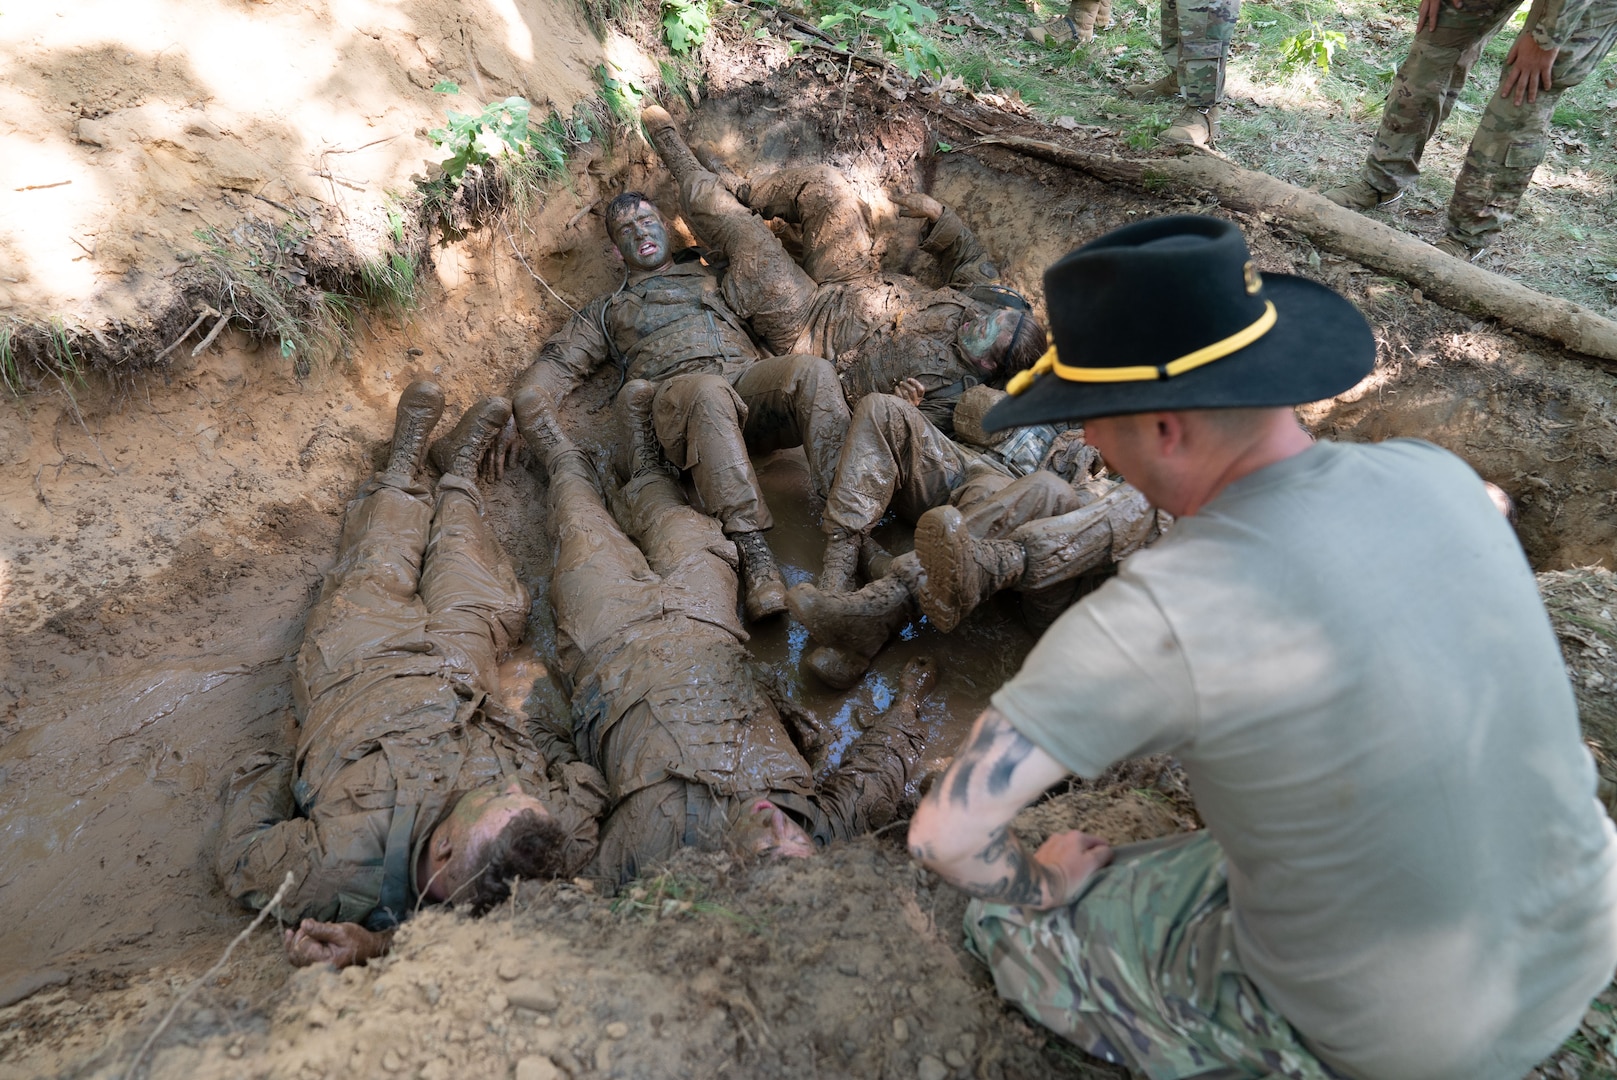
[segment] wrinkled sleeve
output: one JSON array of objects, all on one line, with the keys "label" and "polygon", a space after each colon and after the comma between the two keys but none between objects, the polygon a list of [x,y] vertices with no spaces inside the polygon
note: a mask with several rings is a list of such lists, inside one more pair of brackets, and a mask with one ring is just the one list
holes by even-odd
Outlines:
[{"label": "wrinkled sleeve", "polygon": [[265,752],[254,755],[236,771],[227,790],[225,814],[215,861],[217,874],[226,892],[244,906],[258,911],[268,904],[290,870],[295,878],[289,896],[299,894],[312,868],[319,860],[319,845],[314,824],[297,814],[291,790],[293,763],[291,757]]},{"label": "wrinkled sleeve", "polygon": [[603,297],[594,301],[573,317],[543,345],[537,359],[517,380],[513,388],[513,396],[525,388],[537,387],[559,403],[610,357],[610,346],[602,326],[602,318],[607,298]]},{"label": "wrinkled sleeve", "polygon": [[1536,0],[1530,13],[1531,32],[1537,44],[1543,49],[1557,51],[1564,47],[1578,27],[1594,0]]},{"label": "wrinkled sleeve", "polygon": [[1143,587],[1121,574],[1062,615],[1039,641],[1016,676],[992,696],[992,703],[1024,736],[1078,776],[1093,779],[1116,761],[1178,750],[1194,737],[1197,717],[1193,680],[1179,643],[1157,604]]},{"label": "wrinkled sleeve", "polygon": [[592,766],[579,761],[571,761],[550,767],[550,776],[554,785],[554,797],[545,800],[554,818],[567,832],[566,874],[576,875],[593,859],[599,845],[599,824],[607,803],[607,787],[603,775]]},{"label": "wrinkled sleeve", "polygon": [[998,280],[999,271],[975,236],[952,209],[945,207],[944,212],[921,239],[921,249],[937,258],[944,281],[951,286],[966,286],[992,283]]}]

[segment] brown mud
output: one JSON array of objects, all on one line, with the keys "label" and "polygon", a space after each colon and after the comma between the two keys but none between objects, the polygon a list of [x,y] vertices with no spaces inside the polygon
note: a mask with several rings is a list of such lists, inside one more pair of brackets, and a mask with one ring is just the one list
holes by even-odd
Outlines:
[{"label": "brown mud", "polygon": [[[218,893],[208,866],[225,776],[245,752],[290,741],[290,659],[349,496],[382,457],[399,389],[424,374],[446,386],[452,411],[508,384],[568,313],[512,256],[506,232],[496,229],[433,244],[430,288],[417,312],[364,322],[346,361],[299,380],[282,354],[230,329],[197,359],[180,349],[166,367],[62,395],[34,394],[0,410],[0,648],[0,1076],[122,1076],[182,988],[208,968],[248,920]],[[526,888],[511,907],[478,922],[430,912],[406,930],[393,957],[362,970],[291,972],[263,930],[170,1023],[140,1068],[158,1076],[844,1076],[1104,1076],[1003,1008],[958,941],[962,898],[907,862],[898,829],[796,865],[750,865],[726,855],[680,857],[665,874],[613,899],[569,883]],[[1543,578],[1595,742],[1612,747],[1616,590],[1607,571],[1572,568],[1613,562],[1613,376],[1551,345],[1473,322],[1250,216],[1231,215],[1245,228],[1260,270],[1313,275],[1357,300],[1377,327],[1378,371],[1356,392],[1305,413],[1315,431],[1344,440],[1420,435],[1453,449],[1519,501],[1523,547]],[[1145,215],[1220,207],[1116,187],[1002,151],[938,153],[939,140],[964,148],[971,134],[923,103],[903,101],[808,59],[788,66],[777,43],[714,45],[710,92],[688,129],[745,171],[803,159],[844,167],[870,197],[891,268],[924,270],[911,223],[899,221],[881,190],[924,188],[958,210],[999,257],[1008,281],[1038,297],[1042,267],[1080,242]],[[848,696],[806,685],[795,668],[806,646],[801,628],[784,621],[755,635],[750,647],[840,731],[834,755],[884,707],[909,656],[934,654],[943,678],[924,711],[941,758],[1031,644],[1011,597],[949,636],[913,625]],[[528,265],[575,306],[618,283],[598,216],[579,213],[626,186],[651,190],[672,209],[671,189],[645,145],[626,139],[613,158],[584,158],[521,229]],[[1036,806],[1021,822],[1032,835],[1080,824],[1117,842],[1195,826],[1177,774],[1155,762]],[[493,525],[536,595],[529,629],[543,650],[552,643],[540,481],[520,466],[487,490]],[[805,507],[802,457],[783,453],[759,464],[778,527],[769,538],[791,581],[817,572],[822,539]],[[562,423],[579,442],[600,450],[614,381],[606,372],[567,403]],[[561,707],[560,690],[546,683],[535,707]],[[1054,133],[1109,149],[1105,134]],[[1579,1075],[1570,1058],[1544,1075]]]}]

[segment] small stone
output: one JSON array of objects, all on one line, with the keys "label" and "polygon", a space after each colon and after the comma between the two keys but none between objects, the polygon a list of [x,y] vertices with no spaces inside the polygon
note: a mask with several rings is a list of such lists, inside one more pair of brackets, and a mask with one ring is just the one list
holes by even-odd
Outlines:
[{"label": "small stone", "polygon": [[1422,291],[1419,288],[1412,291],[1412,301],[1417,304],[1422,303],[1424,299]]},{"label": "small stone", "polygon": [[596,1071],[604,1075],[611,1072],[611,1047],[609,1042],[602,1042],[596,1046],[594,1054],[594,1066]]},{"label": "small stone", "polygon": [[562,1074],[550,1057],[540,1056],[528,1056],[518,1061],[515,1071],[515,1080],[560,1080]]},{"label": "small stone", "polygon": [[453,1071],[448,1059],[436,1058],[421,1069],[420,1075],[422,1080],[450,1080]]},{"label": "small stone", "polygon": [[552,988],[535,980],[525,980],[512,983],[504,992],[511,1006],[541,1013],[554,1013],[559,1007],[559,999]]},{"label": "small stone", "polygon": [[929,1000],[929,996],[925,988],[918,984],[914,984],[909,989],[909,994],[912,1001],[919,1007],[923,1009],[927,1007]]},{"label": "small stone", "polygon": [[734,968],[734,960],[728,955],[720,955],[716,960],[714,964],[716,970],[721,974],[727,974]]},{"label": "small stone", "polygon": [[505,1012],[509,1005],[509,1001],[505,994],[496,991],[491,993],[487,999],[487,1004],[489,1012],[496,1015]]},{"label": "small stone", "polygon": [[949,1074],[949,1068],[936,1057],[929,1054],[921,1057],[918,1064],[917,1074],[918,1080],[946,1080]]},{"label": "small stone", "polygon": [[837,962],[836,969],[839,973],[849,977],[857,977],[859,973],[858,965],[854,962],[850,960],[842,960]]},{"label": "small stone", "polygon": [[892,1032],[894,1040],[900,1044],[906,1043],[910,1037],[910,1033],[908,1025],[902,1017],[895,1017],[892,1022]]},{"label": "small stone", "polygon": [[977,1041],[975,1034],[968,1031],[961,1034],[959,1038],[959,1048],[961,1052],[965,1057],[969,1058],[974,1055],[976,1049]]},{"label": "small stone", "polygon": [[510,982],[519,978],[523,972],[522,965],[513,957],[506,956],[500,960],[496,969],[497,976],[503,981]]},{"label": "small stone", "polygon": [[238,1043],[233,1043],[227,1049],[227,1055],[234,1059],[242,1057],[244,1052],[242,1046]]},{"label": "small stone", "polygon": [[384,1052],[381,1062],[383,1069],[391,1073],[399,1072],[404,1068],[405,1062],[395,1049],[390,1048]]},{"label": "small stone", "polygon": [[950,1049],[945,1053],[944,1060],[951,1068],[958,1069],[964,1068],[967,1064],[967,1060],[963,1054],[957,1049]]},{"label": "small stone", "polygon": [[626,1037],[629,1032],[629,1025],[622,1021],[615,1021],[606,1025],[604,1030],[607,1037],[613,1040],[620,1040]]}]

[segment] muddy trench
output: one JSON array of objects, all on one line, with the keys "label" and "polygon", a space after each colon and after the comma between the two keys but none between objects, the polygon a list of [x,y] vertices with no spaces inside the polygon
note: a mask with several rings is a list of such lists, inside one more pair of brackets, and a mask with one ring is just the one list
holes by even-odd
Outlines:
[{"label": "muddy trench", "polygon": [[[5,661],[0,681],[0,1057],[18,1060],[74,1026],[69,1013],[27,1021],[30,996],[56,989],[76,999],[125,984],[153,968],[199,972],[244,924],[243,914],[218,893],[209,866],[223,784],[235,761],[255,748],[291,742],[291,664],[305,612],[334,549],[344,503],[383,455],[397,393],[412,377],[431,375],[447,388],[451,412],[506,387],[568,313],[513,257],[504,225],[434,245],[430,299],[409,317],[372,317],[343,362],[299,381],[275,350],[226,333],[211,351],[133,380],[9,403],[0,416],[0,573]],[[1260,270],[1313,275],[1357,300],[1377,329],[1378,371],[1353,393],[1304,411],[1319,435],[1352,441],[1417,436],[1449,447],[1517,499],[1523,547],[1537,570],[1613,564],[1617,445],[1611,373],[1543,342],[1470,321],[1260,220],[1232,214],[1245,229]],[[711,148],[742,172],[820,160],[843,167],[869,198],[889,269],[925,271],[914,223],[899,219],[881,191],[924,189],[960,212],[999,260],[1006,281],[1038,299],[1042,268],[1075,246],[1123,223],[1163,212],[1225,212],[1197,197],[1119,188],[1000,150],[939,153],[939,141],[965,147],[971,135],[924,106],[857,94],[842,119],[841,88],[799,65],[706,101],[687,119],[691,143]],[[852,692],[830,693],[799,672],[807,632],[787,619],[757,631],[749,647],[839,733],[825,765],[889,702],[906,659],[931,654],[943,676],[925,708],[935,755],[947,755],[994,688],[1015,671],[1032,642],[1014,597],[1003,596],[952,636],[913,623]],[[671,210],[674,191],[645,145],[621,144],[615,156],[581,161],[522,230],[531,269],[576,306],[617,283],[597,208],[619,190],[639,186]],[[541,483],[522,466],[486,490],[490,516],[534,597],[529,633],[552,650]],[[823,538],[808,508],[806,466],[798,451],[757,462],[777,524],[769,538],[790,584],[818,573]],[[563,427],[603,455],[615,377],[605,372],[566,403]],[[561,687],[542,681],[535,707],[566,708]],[[880,535],[895,550],[908,546],[903,526],[890,523]]]}]

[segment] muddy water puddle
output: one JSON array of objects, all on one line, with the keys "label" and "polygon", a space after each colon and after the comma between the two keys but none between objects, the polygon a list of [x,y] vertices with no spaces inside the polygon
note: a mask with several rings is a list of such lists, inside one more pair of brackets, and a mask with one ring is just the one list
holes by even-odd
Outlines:
[{"label": "muddy water puddle", "polygon": [[[882,651],[859,684],[847,691],[830,690],[801,668],[802,657],[813,647],[804,628],[787,616],[753,628],[748,648],[779,675],[794,699],[834,727],[837,737],[827,756],[834,761],[863,728],[874,722],[894,699],[905,664],[914,657],[931,657],[937,665],[938,682],[920,712],[932,731],[927,750],[933,759],[952,753],[994,691],[1017,671],[1036,638],[1023,625],[1015,595],[1001,594],[950,635],[938,632],[920,615]],[[825,538],[811,504],[807,464],[800,451],[787,451],[754,462],[776,526],[766,535],[788,585],[814,579],[820,570]],[[911,547],[909,528],[890,520],[877,530],[876,538],[896,554]]]}]

